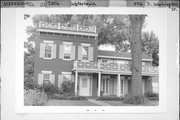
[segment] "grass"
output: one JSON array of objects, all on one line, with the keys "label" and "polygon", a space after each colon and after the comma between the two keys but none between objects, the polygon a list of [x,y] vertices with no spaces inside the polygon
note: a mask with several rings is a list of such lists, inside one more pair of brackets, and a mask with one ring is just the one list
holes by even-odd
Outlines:
[{"label": "grass", "polygon": [[140,104],[136,105],[132,104],[126,104],[121,101],[102,101],[113,106],[158,106],[159,102],[160,101],[149,101],[149,103],[145,104]]},{"label": "grass", "polygon": [[99,106],[99,105],[89,102],[86,100],[80,100],[76,101],[72,100],[49,100],[47,104],[47,106]]}]

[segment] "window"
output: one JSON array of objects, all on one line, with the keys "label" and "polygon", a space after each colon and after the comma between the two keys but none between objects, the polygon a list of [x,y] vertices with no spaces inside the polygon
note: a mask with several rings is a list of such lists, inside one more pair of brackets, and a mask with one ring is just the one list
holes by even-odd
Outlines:
[{"label": "window", "polygon": [[145,65],[145,62],[142,62],[142,65]]},{"label": "window", "polygon": [[68,44],[67,44],[65,45],[64,46],[64,59],[68,59],[68,61],[71,57],[71,48],[72,46]]},{"label": "window", "polygon": [[46,44],[45,47],[45,52],[44,57],[47,58],[52,58],[52,44]]},{"label": "window", "polygon": [[103,64],[104,63],[108,63],[108,60],[106,59],[102,59]]},{"label": "window", "polygon": [[63,81],[71,81],[72,76],[71,78],[71,72],[62,72],[62,77]]},{"label": "window", "polygon": [[44,74],[43,75],[43,83],[47,84],[50,83],[51,74],[46,73]]},{"label": "window", "polygon": [[82,88],[87,88],[88,80],[87,78],[82,78]]},{"label": "window", "polygon": [[86,46],[82,46],[82,60],[88,60],[88,47]]}]

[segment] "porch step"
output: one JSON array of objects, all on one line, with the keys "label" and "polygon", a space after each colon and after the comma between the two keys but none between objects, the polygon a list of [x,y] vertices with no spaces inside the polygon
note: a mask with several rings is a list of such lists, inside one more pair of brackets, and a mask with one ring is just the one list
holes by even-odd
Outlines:
[{"label": "porch step", "polygon": [[94,99],[88,98],[88,101],[92,103],[97,104],[101,106],[110,106],[110,104],[105,103],[101,101],[97,101]]}]

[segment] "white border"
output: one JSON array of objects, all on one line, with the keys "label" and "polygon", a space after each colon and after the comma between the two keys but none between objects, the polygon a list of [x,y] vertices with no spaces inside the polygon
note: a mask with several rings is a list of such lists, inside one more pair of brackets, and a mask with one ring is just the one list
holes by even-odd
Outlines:
[{"label": "white border", "polygon": [[[15,107],[16,113],[163,113],[167,111],[167,57],[167,52],[163,52],[168,50],[167,49],[167,36],[166,36],[165,36],[164,41],[160,41],[160,65],[159,72],[160,70],[159,87],[160,97],[159,106],[119,106],[121,107],[113,106],[106,106],[108,107],[100,106],[65,106],[24,106],[24,101],[23,103],[24,98],[23,81],[24,80],[23,73],[24,68],[23,63],[24,63],[23,52],[23,38],[21,38],[21,34],[24,33],[24,30],[20,28],[21,25],[24,21],[23,14],[33,13],[36,14],[56,14],[54,13],[61,14],[114,14],[147,14],[151,12],[158,15],[162,14],[167,17],[167,9],[165,8],[158,9],[154,8],[153,9],[137,8],[93,8],[93,10],[90,8],[60,8],[56,9],[38,8],[26,8],[28,9],[22,8],[16,9],[16,59],[15,84],[15,96],[16,94]],[[167,35],[167,26],[161,31],[166,35]],[[167,25],[167,21],[165,18],[165,25]]]}]

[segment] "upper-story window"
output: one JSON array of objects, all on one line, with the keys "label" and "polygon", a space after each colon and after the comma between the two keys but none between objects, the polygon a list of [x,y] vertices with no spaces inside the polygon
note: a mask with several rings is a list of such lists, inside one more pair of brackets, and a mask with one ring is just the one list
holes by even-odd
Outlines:
[{"label": "upper-story window", "polygon": [[52,58],[52,44],[46,44],[45,47],[45,52],[44,57],[47,58]]},{"label": "upper-story window", "polygon": [[93,61],[94,54],[93,51],[93,46],[92,48],[91,44],[81,43],[80,47],[79,45],[78,48],[78,60],[87,61]]},{"label": "upper-story window", "polygon": [[88,47],[87,46],[83,46],[82,49],[82,59],[84,60],[88,60]]},{"label": "upper-story window", "polygon": [[42,41],[44,42],[40,43],[40,56],[38,57],[45,59],[51,59],[56,58],[56,44],[54,44],[54,41]]},{"label": "upper-story window", "polygon": [[75,60],[75,44],[74,46],[72,42],[63,42],[63,44],[60,44],[59,53],[59,58],[65,60]]},{"label": "upper-story window", "polygon": [[72,45],[67,44],[65,45],[64,46],[64,59],[69,59],[70,61],[71,57],[71,51]]}]

